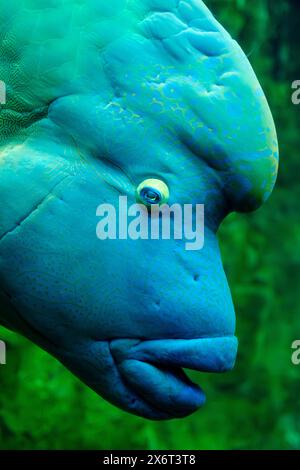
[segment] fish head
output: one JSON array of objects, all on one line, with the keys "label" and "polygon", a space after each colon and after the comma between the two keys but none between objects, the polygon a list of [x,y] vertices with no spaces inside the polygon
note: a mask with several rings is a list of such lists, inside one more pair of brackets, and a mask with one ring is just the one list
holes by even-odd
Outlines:
[{"label": "fish head", "polygon": [[[2,147],[2,189],[5,199],[0,247],[2,296],[6,305],[3,323],[21,332],[52,354],[105,399],[125,410],[150,419],[166,419],[188,415],[201,407],[205,399],[204,392],[185,375],[184,368],[207,372],[223,372],[233,368],[237,350],[234,307],[221,260],[216,233],[224,218],[232,211],[250,212],[260,206],[273,190],[278,166],[278,147],[273,119],[260,85],[244,53],[200,0],[165,1],[118,2],[119,13],[105,2],[84,2],[82,15],[74,8],[70,30],[61,28],[54,15],[42,44],[38,64],[30,63],[34,70],[31,87],[17,93],[17,106],[23,119],[19,127],[14,124],[15,114],[7,112],[9,135]],[[200,238],[194,240],[172,236],[156,239],[149,236],[129,236],[130,207],[144,202],[140,215],[148,227],[155,218],[150,209],[149,197],[154,195],[170,206],[188,207],[195,216],[200,205],[204,208]],[[99,223],[110,210],[111,217],[106,226],[107,236],[99,235]],[[20,75],[28,73],[28,52],[25,48]],[[33,101],[36,105],[33,118],[24,111]],[[32,119],[30,126],[21,124],[25,119]],[[170,221],[171,229],[176,225],[173,216]]]}]

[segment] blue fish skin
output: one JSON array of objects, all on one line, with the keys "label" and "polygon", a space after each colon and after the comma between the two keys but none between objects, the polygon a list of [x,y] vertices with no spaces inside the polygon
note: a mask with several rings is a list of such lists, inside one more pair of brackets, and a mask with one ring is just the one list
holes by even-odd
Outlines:
[{"label": "blue fish skin", "polygon": [[[223,373],[233,368],[237,351],[234,308],[220,255],[216,233],[223,219],[232,211],[246,212],[258,208],[273,191],[278,168],[278,147],[275,127],[267,101],[245,54],[200,0],[49,0],[46,8],[42,0],[0,0],[1,63],[0,77],[7,85],[7,102],[0,110],[0,323],[24,335],[54,356],[102,397],[122,409],[143,417],[156,420],[184,417],[201,407],[205,400],[203,391],[189,380],[181,368]],[[187,251],[184,240],[99,240],[96,236],[96,209],[102,202],[118,207],[119,196],[127,196],[128,205],[135,203],[137,186],[149,178],[162,180],[169,188],[169,204],[205,204],[205,244],[201,251]]]}]

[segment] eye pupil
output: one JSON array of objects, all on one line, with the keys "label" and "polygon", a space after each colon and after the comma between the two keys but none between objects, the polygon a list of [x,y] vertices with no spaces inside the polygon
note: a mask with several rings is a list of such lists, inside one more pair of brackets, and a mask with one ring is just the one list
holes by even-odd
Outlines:
[{"label": "eye pupil", "polygon": [[151,188],[143,188],[145,189],[141,191],[141,198],[148,202],[152,204],[159,203],[159,202],[161,199],[161,194],[157,191]]}]

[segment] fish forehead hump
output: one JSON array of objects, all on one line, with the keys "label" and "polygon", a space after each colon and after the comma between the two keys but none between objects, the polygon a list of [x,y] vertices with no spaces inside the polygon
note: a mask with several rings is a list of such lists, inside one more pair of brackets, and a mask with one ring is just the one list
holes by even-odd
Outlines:
[{"label": "fish forehead hump", "polygon": [[244,211],[255,209],[267,199],[275,184],[278,168],[278,146],[276,132],[272,116],[265,96],[254,72],[246,56],[240,47],[216,20],[202,2],[178,2],[175,11],[151,11],[138,25],[138,33],[121,38],[109,45],[103,55],[106,74],[117,96],[111,100],[116,107],[120,106],[120,96],[127,109],[131,109],[145,119],[155,121],[160,128],[168,129],[173,138],[179,141],[222,175],[222,183],[232,209]]}]

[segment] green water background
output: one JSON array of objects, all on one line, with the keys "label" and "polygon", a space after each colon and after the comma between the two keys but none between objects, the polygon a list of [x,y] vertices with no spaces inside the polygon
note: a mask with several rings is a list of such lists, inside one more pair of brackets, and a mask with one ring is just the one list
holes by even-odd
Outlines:
[{"label": "green water background", "polygon": [[190,374],[207,391],[208,401],[204,409],[186,419],[168,422],[152,423],[122,412],[105,402],[83,385],[54,359],[21,337],[0,328],[0,339],[7,341],[7,366],[0,366],[0,449],[300,449],[300,367],[291,363],[291,343],[300,337],[300,106],[293,105],[291,99],[291,83],[300,78],[300,5],[298,0],[212,0],[208,3],[223,24],[240,43],[247,54],[264,88],[274,114],[280,143],[281,161],[279,180],[274,194],[264,207],[251,215],[231,215],[219,232],[225,267],[231,287],[237,314],[237,333],[240,343],[237,365],[233,372],[221,376]]}]

